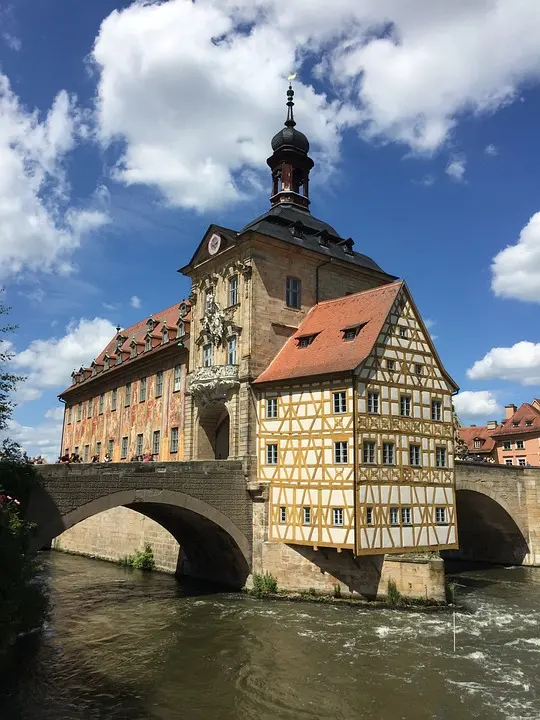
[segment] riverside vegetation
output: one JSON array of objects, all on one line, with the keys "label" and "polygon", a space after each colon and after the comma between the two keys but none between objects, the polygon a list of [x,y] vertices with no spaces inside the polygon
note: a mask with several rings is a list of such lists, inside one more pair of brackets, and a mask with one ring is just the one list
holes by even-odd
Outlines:
[{"label": "riverside vegetation", "polygon": [[156,564],[152,548],[150,544],[146,543],[143,549],[135,552],[135,554],[123,556],[119,559],[118,563],[123,566],[144,571],[151,571],[155,570]]}]

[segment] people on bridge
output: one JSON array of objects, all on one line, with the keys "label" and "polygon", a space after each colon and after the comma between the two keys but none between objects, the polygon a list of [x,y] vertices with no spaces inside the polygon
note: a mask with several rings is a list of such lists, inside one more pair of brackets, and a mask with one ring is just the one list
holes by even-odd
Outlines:
[{"label": "people on bridge", "polygon": [[90,462],[93,463],[98,463],[99,461],[99,457],[96,453],[95,455],[93,455]]},{"label": "people on bridge", "polygon": [[112,461],[111,457],[109,453],[106,453],[104,457],[103,462],[105,462],[107,463]]}]

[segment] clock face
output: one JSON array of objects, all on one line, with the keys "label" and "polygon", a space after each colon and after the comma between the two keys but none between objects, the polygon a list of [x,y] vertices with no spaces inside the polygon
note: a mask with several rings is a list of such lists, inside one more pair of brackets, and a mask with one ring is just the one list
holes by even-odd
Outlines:
[{"label": "clock face", "polygon": [[218,234],[213,234],[210,238],[208,244],[208,251],[210,255],[215,255],[219,250],[221,243],[221,238]]}]

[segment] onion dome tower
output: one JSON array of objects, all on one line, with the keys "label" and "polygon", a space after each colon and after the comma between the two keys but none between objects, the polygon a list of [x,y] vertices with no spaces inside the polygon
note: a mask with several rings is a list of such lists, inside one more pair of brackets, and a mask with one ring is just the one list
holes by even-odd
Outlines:
[{"label": "onion dome tower", "polygon": [[272,172],[272,192],[270,200],[272,207],[286,204],[308,210],[309,205],[309,173],[314,164],[313,160],[309,156],[309,141],[303,133],[295,129],[296,124],[293,113],[294,99],[294,92],[290,84],[287,93],[287,118],[282,129],[273,138],[271,143],[274,153],[266,160]]}]

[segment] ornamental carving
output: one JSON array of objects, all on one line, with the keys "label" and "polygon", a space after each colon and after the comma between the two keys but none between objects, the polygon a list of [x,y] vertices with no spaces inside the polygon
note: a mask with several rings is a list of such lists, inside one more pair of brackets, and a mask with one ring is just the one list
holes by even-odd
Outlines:
[{"label": "ornamental carving", "polygon": [[213,299],[208,302],[205,315],[202,323],[203,327],[203,331],[214,346],[218,347],[222,345],[225,338],[227,323],[227,319],[225,314],[218,306],[214,299]]},{"label": "ornamental carving", "polygon": [[204,407],[216,403],[220,403],[228,400],[233,390],[239,386],[238,369],[236,365],[214,365],[216,366],[204,367],[195,370],[188,378],[188,390],[200,407]]}]

